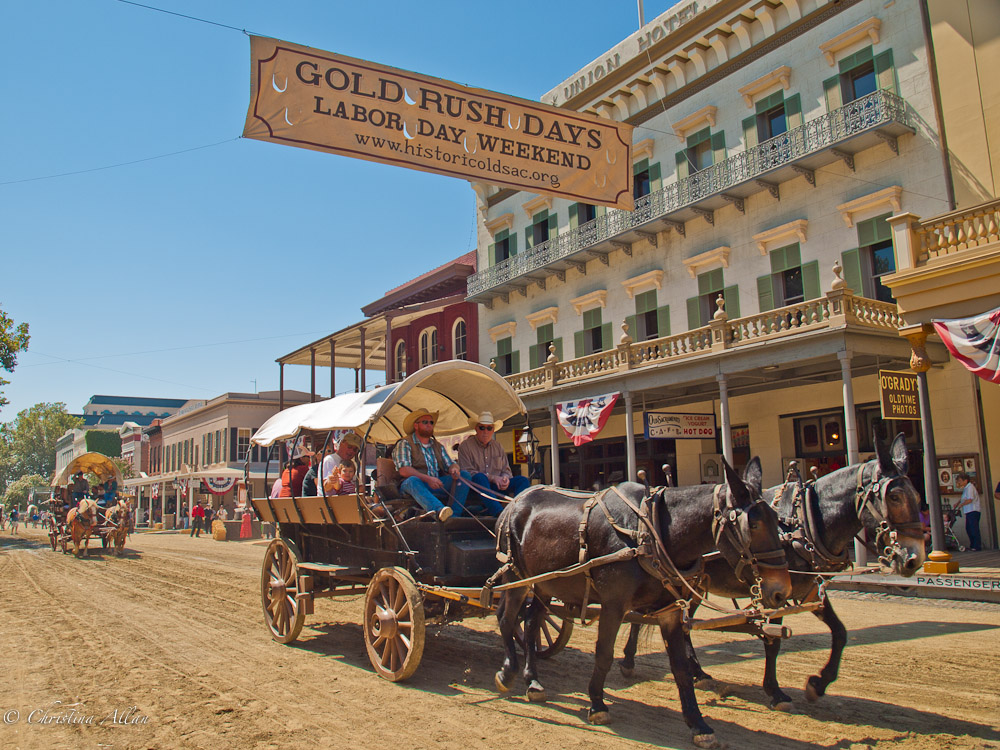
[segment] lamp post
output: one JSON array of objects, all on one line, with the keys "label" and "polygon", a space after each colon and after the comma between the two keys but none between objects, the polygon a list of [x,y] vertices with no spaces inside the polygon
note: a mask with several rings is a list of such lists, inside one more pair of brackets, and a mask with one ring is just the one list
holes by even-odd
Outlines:
[{"label": "lamp post", "polygon": [[537,438],[534,434],[530,423],[525,425],[521,436],[518,443],[523,453],[527,459],[529,468],[528,475],[529,480],[534,478],[535,474],[535,457],[539,442]]}]

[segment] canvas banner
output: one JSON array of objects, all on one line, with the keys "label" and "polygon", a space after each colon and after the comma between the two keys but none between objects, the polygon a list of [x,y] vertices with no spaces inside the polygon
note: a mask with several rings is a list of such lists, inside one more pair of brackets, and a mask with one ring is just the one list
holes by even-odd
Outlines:
[{"label": "canvas banner", "polygon": [[596,435],[604,428],[619,394],[616,392],[576,401],[560,402],[556,405],[557,419],[567,435],[577,447],[593,440]]},{"label": "canvas banner", "polygon": [[995,383],[1000,383],[1000,307],[974,317],[950,320],[932,320],[933,326],[953,356],[972,372],[982,379]]},{"label": "canvas banner", "polygon": [[631,146],[632,125],[529,101],[270,38],[251,36],[251,96],[243,136],[250,138],[326,152],[586,202],[633,210]]}]

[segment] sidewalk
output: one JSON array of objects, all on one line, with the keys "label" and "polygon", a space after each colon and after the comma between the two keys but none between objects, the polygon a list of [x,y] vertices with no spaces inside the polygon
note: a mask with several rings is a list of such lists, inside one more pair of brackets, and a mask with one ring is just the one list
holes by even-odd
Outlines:
[{"label": "sidewalk", "polygon": [[959,572],[946,575],[929,575],[921,571],[910,578],[879,575],[877,565],[869,565],[867,571],[874,571],[858,575],[834,577],[829,585],[830,589],[868,591],[933,598],[995,602],[1000,603],[1000,550],[985,550],[977,552],[951,552],[952,560],[959,562]]}]

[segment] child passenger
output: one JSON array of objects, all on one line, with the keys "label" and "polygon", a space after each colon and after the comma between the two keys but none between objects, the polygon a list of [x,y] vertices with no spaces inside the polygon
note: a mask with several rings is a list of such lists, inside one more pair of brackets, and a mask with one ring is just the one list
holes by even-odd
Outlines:
[{"label": "child passenger", "polygon": [[325,487],[330,494],[344,495],[355,494],[357,490],[355,482],[356,468],[352,462],[346,462],[337,466],[325,482]]}]

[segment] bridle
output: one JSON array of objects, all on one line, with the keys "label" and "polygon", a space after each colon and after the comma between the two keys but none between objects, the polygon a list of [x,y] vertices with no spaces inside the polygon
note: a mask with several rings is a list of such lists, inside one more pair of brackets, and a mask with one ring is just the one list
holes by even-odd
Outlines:
[{"label": "bridle", "polygon": [[[713,494],[715,508],[712,529],[716,549],[720,551],[734,569],[736,576],[750,587],[751,596],[755,603],[760,601],[762,580],[760,568],[777,569],[788,567],[784,549],[780,544],[774,549],[759,551],[753,549],[749,517],[752,510],[757,507],[762,513],[774,513],[772,509],[764,499],[759,497],[748,508],[738,508],[727,504],[725,500],[727,489],[725,485],[717,485]],[[727,538],[729,547],[735,550],[738,556],[737,560],[732,560],[723,552],[722,538]],[[744,575],[744,570],[749,567],[752,580]]]},{"label": "bridle", "polygon": [[[890,520],[887,498],[893,483],[904,480],[905,476],[882,476],[873,463],[869,462],[859,467],[857,478],[857,487],[855,497],[855,508],[858,519],[862,521],[862,514],[867,510],[877,524],[876,538],[873,546],[868,542],[863,540],[867,549],[878,556],[879,563],[890,568],[893,558],[905,558],[908,552],[899,544],[899,534],[909,532],[914,536],[919,536],[922,531],[922,524],[918,521],[899,523]],[[876,470],[875,476],[866,482],[865,475],[870,463]]]}]

